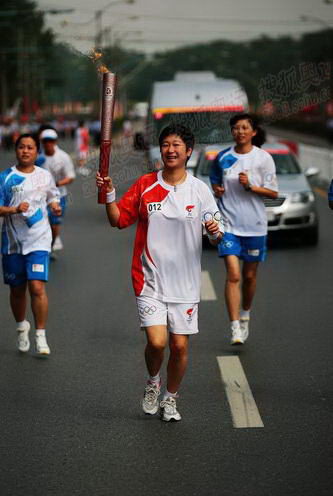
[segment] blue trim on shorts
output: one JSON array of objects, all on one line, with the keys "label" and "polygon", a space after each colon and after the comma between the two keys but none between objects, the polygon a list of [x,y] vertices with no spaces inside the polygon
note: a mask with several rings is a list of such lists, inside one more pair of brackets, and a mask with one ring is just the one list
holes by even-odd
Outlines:
[{"label": "blue trim on shorts", "polygon": [[265,261],[267,253],[267,236],[239,236],[226,232],[218,246],[218,251],[219,257],[222,257],[230,255],[234,255],[246,262],[260,262]]},{"label": "blue trim on shorts", "polygon": [[29,280],[40,280],[46,282],[48,281],[49,269],[49,252],[42,250],[37,250],[26,255],[18,254],[2,255],[2,263],[4,283],[14,287],[25,284]]},{"label": "blue trim on shorts", "polygon": [[51,225],[57,225],[62,224],[66,209],[67,203],[67,196],[64,196],[60,198],[60,207],[61,205],[62,212],[60,216],[53,215],[50,207],[48,207],[48,213],[49,221]]}]

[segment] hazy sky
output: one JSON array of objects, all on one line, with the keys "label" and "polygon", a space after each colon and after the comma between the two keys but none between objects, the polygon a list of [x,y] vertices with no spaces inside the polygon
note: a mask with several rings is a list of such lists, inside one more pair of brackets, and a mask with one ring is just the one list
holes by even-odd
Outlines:
[{"label": "hazy sky", "polygon": [[326,26],[333,26],[333,0],[166,0],[136,0],[132,5],[126,4],[126,0],[91,0],[41,0],[37,2],[41,10],[52,8],[56,9],[67,8],[76,9],[72,14],[46,15],[47,24],[58,34],[59,40],[68,42],[81,51],[86,52],[94,46],[94,39],[96,32],[95,11],[111,4],[103,13],[102,24],[106,29],[104,37],[106,43],[119,39],[124,47],[133,48],[149,53],[176,47],[180,45],[204,42],[216,39],[245,40],[264,34],[275,36],[286,34],[297,36],[305,32],[317,30]]}]

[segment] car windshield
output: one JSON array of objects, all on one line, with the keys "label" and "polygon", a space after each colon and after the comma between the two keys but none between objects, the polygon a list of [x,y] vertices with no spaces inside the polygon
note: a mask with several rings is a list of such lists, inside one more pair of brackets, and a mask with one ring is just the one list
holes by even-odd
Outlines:
[{"label": "car windshield", "polygon": [[276,154],[272,153],[272,156],[275,163],[277,175],[281,175],[300,174],[301,170],[299,165],[295,158],[292,154]]},{"label": "car windshield", "polygon": [[232,114],[229,112],[186,112],[182,113],[171,113],[165,114],[153,119],[152,134],[153,132],[152,141],[156,146],[158,143],[158,137],[162,129],[171,123],[178,123],[190,128],[195,136],[196,143],[204,144],[225,143],[229,143],[232,139],[229,123],[229,120]]},{"label": "car windshield", "polygon": [[199,170],[201,175],[204,176],[209,176],[210,172],[211,166],[214,160],[216,155],[208,158],[204,156],[201,158],[199,163],[198,170]]}]

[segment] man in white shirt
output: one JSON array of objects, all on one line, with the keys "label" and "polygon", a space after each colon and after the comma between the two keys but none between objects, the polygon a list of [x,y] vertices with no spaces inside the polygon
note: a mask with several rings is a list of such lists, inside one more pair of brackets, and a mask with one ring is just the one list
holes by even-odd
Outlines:
[{"label": "man in white shirt", "polygon": [[50,210],[49,213],[49,219],[52,231],[52,250],[62,249],[63,245],[60,236],[60,227],[63,221],[65,211],[67,202],[67,187],[75,178],[75,172],[73,163],[68,153],[58,147],[57,143],[58,135],[54,129],[46,129],[42,131],[40,138],[42,142],[45,158],[42,167],[49,171],[52,175],[58,188],[60,195],[60,203],[62,210],[62,216],[54,216]]}]

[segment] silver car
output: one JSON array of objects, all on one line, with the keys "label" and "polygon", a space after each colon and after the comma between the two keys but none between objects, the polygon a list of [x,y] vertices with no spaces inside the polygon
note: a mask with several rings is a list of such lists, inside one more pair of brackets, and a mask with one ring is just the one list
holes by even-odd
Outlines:
[{"label": "silver car", "polygon": [[[319,224],[315,197],[308,180],[308,178],[317,174],[317,169],[313,168],[307,170],[303,172],[300,167],[295,156],[286,145],[279,143],[268,143],[261,147],[271,154],[275,162],[279,188],[279,196],[275,199],[270,199],[266,198],[264,201],[266,207],[268,220],[268,228],[269,232],[278,231],[296,231],[301,234],[306,244],[313,245],[317,244],[318,238]],[[196,177],[210,185],[209,177],[211,164],[219,151],[226,148],[226,146],[216,145],[209,145],[202,150],[198,161],[198,165],[195,172]]]}]

